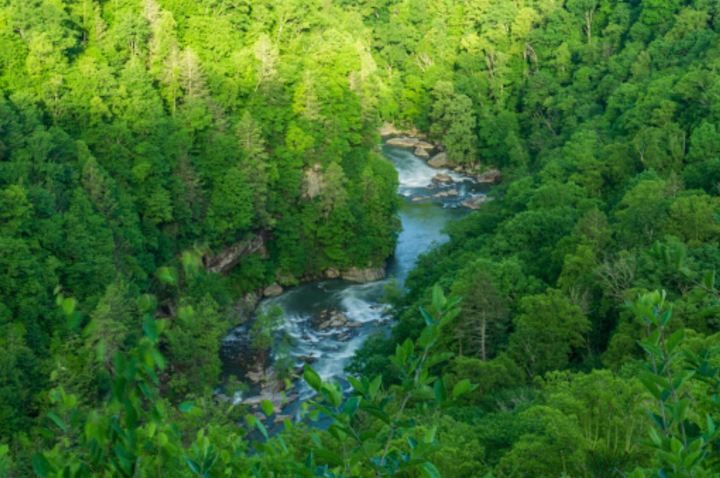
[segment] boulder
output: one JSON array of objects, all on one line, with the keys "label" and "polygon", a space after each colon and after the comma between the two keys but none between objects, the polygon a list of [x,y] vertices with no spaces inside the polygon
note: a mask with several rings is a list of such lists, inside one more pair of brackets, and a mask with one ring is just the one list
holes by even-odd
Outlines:
[{"label": "boulder", "polygon": [[437,173],[432,179],[433,183],[445,184],[449,184],[453,182],[453,180],[451,176],[447,174],[443,173]]},{"label": "boulder", "polygon": [[382,138],[384,138],[401,135],[401,132],[391,123],[385,121],[379,130],[379,133]]},{"label": "boulder", "polygon": [[458,190],[453,188],[454,189],[450,189],[436,193],[433,197],[436,198],[440,199],[453,197],[457,197],[459,194]]},{"label": "boulder", "polygon": [[467,199],[461,203],[462,206],[471,209],[475,210],[480,208],[484,204],[492,200],[493,199],[489,197],[484,195],[480,195],[478,196],[474,196]]},{"label": "boulder", "polygon": [[501,172],[497,169],[493,168],[477,176],[478,183],[485,184],[497,184],[502,181],[502,176]]},{"label": "boulder", "polygon": [[426,201],[428,198],[424,196],[414,196],[413,198],[412,196],[411,202],[416,203],[420,203]]},{"label": "boulder", "polygon": [[414,152],[414,155],[420,158],[425,159],[429,158],[430,156],[429,152],[425,149],[418,147],[417,146]]},{"label": "boulder", "polygon": [[352,282],[363,283],[378,281],[385,277],[385,267],[375,267],[361,268],[353,267],[342,272],[341,277],[345,280]]},{"label": "boulder", "polygon": [[330,268],[326,270],[324,276],[328,279],[335,279],[339,278],[341,274],[339,270],[335,268]]},{"label": "boulder", "polygon": [[283,292],[283,287],[276,283],[273,283],[273,284],[267,287],[263,290],[263,295],[266,297],[275,297],[281,295]]},{"label": "boulder", "polygon": [[319,330],[323,330],[331,328],[341,328],[346,326],[348,322],[347,317],[342,312],[335,310],[330,310],[326,309],[311,318],[311,323],[313,327]]},{"label": "boulder", "polygon": [[393,147],[405,148],[414,149],[419,142],[418,138],[404,137],[396,137],[398,138],[393,138],[387,141],[386,144]]},{"label": "boulder", "polygon": [[442,152],[432,157],[428,162],[428,165],[434,168],[446,168],[449,164],[447,154]]}]

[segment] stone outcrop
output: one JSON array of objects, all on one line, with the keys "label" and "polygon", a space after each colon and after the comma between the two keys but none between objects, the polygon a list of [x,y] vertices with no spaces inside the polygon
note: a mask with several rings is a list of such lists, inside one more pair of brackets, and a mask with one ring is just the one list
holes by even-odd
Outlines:
[{"label": "stone outcrop", "polygon": [[264,289],[262,294],[266,297],[274,297],[278,296],[283,293],[283,287],[276,283],[274,283]]},{"label": "stone outcrop", "polygon": [[447,174],[443,173],[437,173],[432,179],[433,182],[439,184],[449,184],[453,182],[453,180],[451,176]]},{"label": "stone outcrop", "polygon": [[206,256],[203,258],[205,266],[207,270],[214,273],[225,274],[234,268],[244,256],[259,252],[264,255],[266,254],[264,238],[260,234],[238,242],[224,249],[214,256]]},{"label": "stone outcrop", "polygon": [[484,204],[492,200],[493,199],[489,197],[484,195],[480,195],[478,196],[474,196],[467,199],[461,203],[462,206],[471,209],[476,210],[480,208]]},{"label": "stone outcrop", "polygon": [[430,157],[430,153],[426,149],[418,147],[417,146],[414,152],[415,156],[420,157],[418,158],[426,159]]},{"label": "stone outcrop", "polygon": [[440,199],[451,198],[459,196],[459,191],[456,189],[452,188],[444,191],[441,191],[433,195],[434,198]]},{"label": "stone outcrop", "polygon": [[385,276],[385,267],[380,267],[358,268],[354,267],[349,269],[342,271],[341,276],[343,279],[351,282],[364,283],[377,281],[383,279]]},{"label": "stone outcrop", "polygon": [[393,124],[386,121],[379,129],[379,133],[382,138],[388,138],[400,136],[417,137],[424,137],[416,128],[405,129],[401,129],[397,127]]},{"label": "stone outcrop", "polygon": [[448,167],[449,163],[446,152],[442,152],[432,157],[428,162],[428,165],[434,168],[444,168]]},{"label": "stone outcrop", "polygon": [[501,182],[502,176],[501,172],[497,169],[493,168],[477,176],[478,183],[485,184],[497,184]]},{"label": "stone outcrop", "polygon": [[334,268],[330,268],[326,270],[324,274],[325,278],[330,279],[336,279],[340,278],[341,274],[341,273],[338,269]]},{"label": "stone outcrop", "polygon": [[382,138],[397,136],[401,135],[401,131],[397,128],[392,123],[386,122],[379,128],[379,133]]},{"label": "stone outcrop", "polygon": [[389,140],[385,143],[389,146],[412,149],[416,148],[420,140],[416,138],[410,137],[397,137]]},{"label": "stone outcrop", "polygon": [[320,313],[312,317],[311,323],[315,329],[322,330],[333,328],[337,328],[346,327],[348,324],[348,319],[342,312],[335,310],[326,310],[321,311]]}]

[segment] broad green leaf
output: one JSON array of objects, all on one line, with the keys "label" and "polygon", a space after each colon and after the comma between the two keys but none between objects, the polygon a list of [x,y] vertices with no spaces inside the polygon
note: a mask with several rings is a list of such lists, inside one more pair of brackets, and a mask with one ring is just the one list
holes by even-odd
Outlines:
[{"label": "broad green leaf", "polygon": [[439,404],[445,401],[447,397],[444,383],[442,378],[438,378],[435,382],[433,386],[433,390],[435,399]]},{"label": "broad green leaf", "polygon": [[32,456],[32,467],[34,471],[38,476],[43,477],[47,477],[52,470],[52,466],[43,454],[38,453]]},{"label": "broad green leaf", "polygon": [[422,473],[425,478],[441,478],[441,475],[439,471],[435,466],[435,465],[430,462],[425,462],[419,466]]},{"label": "broad green leaf", "polygon": [[64,314],[69,316],[70,315],[74,312],[76,308],[77,302],[74,298],[65,298],[62,302],[62,309]]},{"label": "broad green leaf", "polygon": [[307,384],[316,391],[319,392],[322,387],[322,379],[309,365],[305,365],[303,375],[303,377]]},{"label": "broad green leaf", "polygon": [[49,412],[47,415],[49,419],[51,419],[63,432],[67,431],[67,428],[65,423],[58,415],[53,412]]},{"label": "broad green leaf", "polygon": [[273,415],[274,413],[274,406],[272,402],[268,400],[262,400],[260,405],[264,414],[269,417]]},{"label": "broad green leaf", "polygon": [[478,386],[473,384],[467,379],[463,379],[455,384],[453,388],[452,394],[452,398],[456,399],[463,395],[472,391]]}]

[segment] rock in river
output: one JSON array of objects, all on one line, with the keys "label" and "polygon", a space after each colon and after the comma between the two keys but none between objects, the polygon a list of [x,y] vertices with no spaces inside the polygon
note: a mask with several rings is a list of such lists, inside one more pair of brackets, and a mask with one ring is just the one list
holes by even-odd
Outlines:
[{"label": "rock in river", "polygon": [[362,268],[353,267],[342,272],[342,278],[350,282],[365,283],[377,281],[383,279],[385,276],[385,267],[371,267],[360,269]]},{"label": "rock in river", "polygon": [[425,159],[429,158],[429,152],[425,149],[420,147],[416,147],[415,152],[414,151],[415,156]]},{"label": "rock in river", "polygon": [[397,138],[393,138],[387,141],[386,145],[390,146],[402,148],[409,148],[414,149],[420,141],[416,138],[404,137],[399,137]]},{"label": "rock in river", "polygon": [[450,175],[443,173],[437,173],[432,179],[433,183],[448,184],[453,182],[453,181],[452,177]]},{"label": "rock in river", "polygon": [[275,297],[283,293],[283,289],[279,284],[275,283],[273,283],[273,284],[267,287],[263,290],[263,295],[266,297]]},{"label": "rock in river", "polygon": [[448,159],[446,153],[442,152],[434,156],[428,161],[428,165],[434,168],[446,168],[449,164]]},{"label": "rock in river", "polygon": [[477,181],[482,184],[497,184],[501,181],[502,177],[501,172],[497,169],[493,168],[481,174],[477,177]]},{"label": "rock in river", "polygon": [[477,195],[479,196],[474,196],[467,199],[461,203],[462,206],[471,209],[475,210],[480,208],[484,204],[492,200],[493,199],[485,195]]},{"label": "rock in river", "polygon": [[319,330],[324,330],[330,328],[339,328],[347,326],[348,320],[347,318],[341,311],[324,309],[318,314],[312,317],[311,322],[314,327]]},{"label": "rock in river", "polygon": [[452,188],[452,189],[447,190],[436,193],[433,197],[438,199],[442,199],[446,198],[455,197],[459,196],[459,193],[457,189]]}]

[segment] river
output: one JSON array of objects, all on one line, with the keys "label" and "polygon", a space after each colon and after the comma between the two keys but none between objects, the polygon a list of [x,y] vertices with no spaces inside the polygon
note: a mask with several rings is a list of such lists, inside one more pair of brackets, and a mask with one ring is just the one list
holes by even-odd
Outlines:
[{"label": "river", "polygon": [[[394,256],[389,260],[387,278],[381,281],[364,284],[355,284],[340,280],[328,280],[304,284],[290,289],[276,297],[265,299],[259,306],[259,311],[278,306],[283,312],[281,331],[290,338],[288,352],[298,366],[308,362],[323,379],[343,380],[346,364],[371,334],[387,331],[391,317],[382,301],[387,286],[393,281],[400,288],[420,255],[449,239],[444,231],[447,223],[465,215],[468,210],[460,206],[461,202],[469,197],[485,193],[485,188],[469,179],[449,170],[432,168],[410,151],[386,146],[381,151],[395,166],[399,179],[399,195],[404,198],[398,211],[402,226]],[[317,316],[327,311],[343,315],[349,326],[329,327],[319,330]],[[222,346],[229,347],[248,331],[246,326],[230,331]],[[433,186],[433,176],[443,172],[453,177],[453,184]],[[302,382],[296,387],[301,401],[311,396],[311,390]],[[440,199],[433,197],[443,191],[452,193]]]}]

